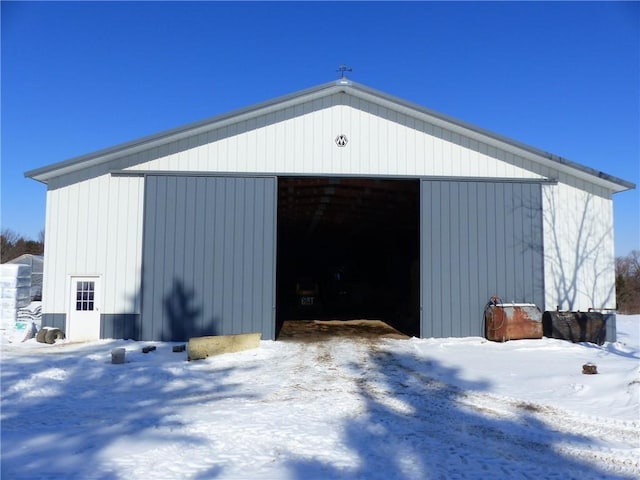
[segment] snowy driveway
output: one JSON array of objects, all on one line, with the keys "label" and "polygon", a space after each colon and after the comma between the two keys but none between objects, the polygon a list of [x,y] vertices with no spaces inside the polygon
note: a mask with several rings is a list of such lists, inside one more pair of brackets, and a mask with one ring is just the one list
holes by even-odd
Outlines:
[{"label": "snowy driveway", "polygon": [[[318,479],[341,478],[383,479],[472,478],[635,478],[639,473],[639,422],[627,413],[638,407],[636,391],[617,392],[607,401],[613,410],[597,415],[582,410],[597,395],[583,396],[590,386],[578,382],[625,382],[631,386],[637,376],[638,352],[627,349],[622,352],[546,340],[493,344],[477,339],[435,340],[362,340],[336,339],[320,343],[262,342],[259,349],[186,363],[184,353],[173,353],[169,343],[156,343],[157,351],[142,354],[143,342],[102,341],[89,344],[5,347],[2,353],[2,478],[155,479]],[[548,366],[566,357],[580,362],[585,355],[597,355],[601,366],[617,372],[607,380],[606,375],[567,377],[565,382],[553,378]],[[127,347],[127,364],[111,365],[110,350],[117,346]],[[517,369],[525,377],[505,382],[510,363],[531,364]],[[575,409],[552,406],[574,394]],[[556,393],[535,391],[550,385]],[[548,380],[536,379],[536,371]]]}]

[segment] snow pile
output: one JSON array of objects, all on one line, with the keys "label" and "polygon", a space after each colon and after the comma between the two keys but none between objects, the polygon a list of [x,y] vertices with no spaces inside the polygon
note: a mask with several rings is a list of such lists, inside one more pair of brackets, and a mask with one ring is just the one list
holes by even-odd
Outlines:
[{"label": "snow pile", "polygon": [[[337,338],[324,342],[262,341],[260,348],[187,363],[185,352],[173,353],[171,343],[108,341],[75,344],[64,341],[51,346],[32,341],[2,347],[2,478],[157,479],[322,479],[335,478],[392,479],[467,478],[637,478],[640,474],[640,316],[618,316],[618,342],[601,346],[548,339],[493,343],[480,338],[450,339],[370,340]],[[111,364],[111,350],[118,347],[126,348],[126,364]],[[582,375],[583,363],[596,363],[598,375]],[[141,349],[154,344],[157,349],[144,355]]]}]

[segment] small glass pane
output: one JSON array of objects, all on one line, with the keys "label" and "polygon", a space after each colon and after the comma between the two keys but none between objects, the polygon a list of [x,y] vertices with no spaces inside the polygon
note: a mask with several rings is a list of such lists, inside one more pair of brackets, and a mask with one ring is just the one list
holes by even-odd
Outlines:
[{"label": "small glass pane", "polygon": [[95,287],[95,282],[91,281],[78,281],[76,284],[76,310],[89,311],[93,311],[94,307],[95,293],[94,295]]}]

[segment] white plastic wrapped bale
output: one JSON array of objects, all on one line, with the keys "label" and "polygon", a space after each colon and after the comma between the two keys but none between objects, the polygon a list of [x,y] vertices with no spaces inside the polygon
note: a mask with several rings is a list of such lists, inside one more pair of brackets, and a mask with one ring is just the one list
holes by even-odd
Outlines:
[{"label": "white plastic wrapped bale", "polygon": [[4,289],[21,288],[31,288],[31,268],[29,265],[19,264],[2,264],[0,267],[0,288]]},{"label": "white plastic wrapped bale", "polygon": [[0,330],[4,336],[10,333],[12,337],[16,328],[17,312],[18,309],[29,305],[31,301],[31,268],[29,265],[17,264],[2,264],[0,267]]},{"label": "white plastic wrapped bale", "polygon": [[14,306],[17,308],[21,308],[29,305],[31,301],[30,286],[25,287],[2,288],[0,292],[0,303],[4,306]]},{"label": "white plastic wrapped bale", "polygon": [[42,290],[43,272],[44,257],[42,255],[24,254],[7,262],[9,264],[16,264],[29,265],[31,268],[31,296],[32,300],[41,301]]}]

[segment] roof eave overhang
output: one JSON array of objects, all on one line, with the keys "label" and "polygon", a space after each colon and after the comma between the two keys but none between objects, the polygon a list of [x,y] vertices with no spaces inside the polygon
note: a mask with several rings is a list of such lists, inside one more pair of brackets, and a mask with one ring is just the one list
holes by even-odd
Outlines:
[{"label": "roof eave overhang", "polygon": [[325,96],[328,90],[335,89],[340,89],[335,82],[325,84],[248,107],[236,110],[182,126],[94,152],[25,172],[26,177],[45,183],[50,179],[70,173],[76,170],[94,166],[127,155],[132,155],[142,151],[215,129],[262,115],[293,105]]},{"label": "roof eave overhang", "polygon": [[584,180],[601,186],[615,193],[635,188],[635,184],[582,165],[491,132],[404,100],[353,82],[347,79],[340,79],[265,102],[152,135],[43,167],[25,172],[25,176],[46,184],[48,180],[121,157],[135,154],[145,150],[176,141],[279,110],[340,92],[347,92],[354,96],[404,114],[421,119],[440,127],[532,160]]},{"label": "roof eave overhang", "polygon": [[492,132],[396,97],[359,85],[353,89],[354,95],[366,100],[373,101],[381,105],[411,116],[420,118],[434,125],[526,158],[584,180],[593,183],[617,193],[636,188],[635,184],[564,158]]}]

